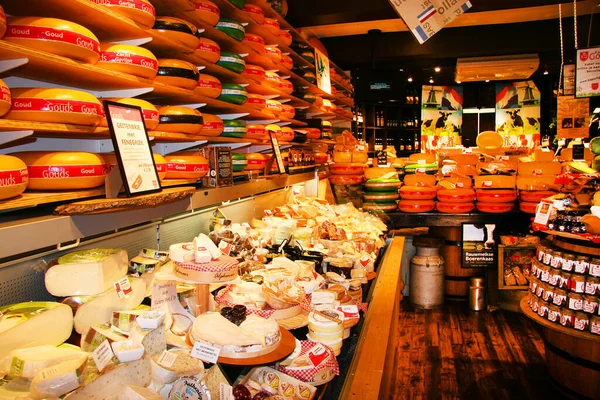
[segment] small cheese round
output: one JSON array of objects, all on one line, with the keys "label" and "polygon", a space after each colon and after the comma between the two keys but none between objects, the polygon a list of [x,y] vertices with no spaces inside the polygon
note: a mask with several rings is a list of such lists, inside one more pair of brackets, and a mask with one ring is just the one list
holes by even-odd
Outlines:
[{"label": "small cheese round", "polygon": [[266,45],[265,48],[267,57],[272,60],[276,64],[280,62],[282,57],[282,53],[280,49],[275,45]]},{"label": "small cheese round", "polygon": [[279,75],[276,72],[272,71],[267,71],[266,73],[266,77],[265,84],[272,87],[277,88],[279,88],[281,79]]},{"label": "small cheese round", "polygon": [[226,120],[222,122],[224,123],[224,128],[223,132],[220,136],[226,137],[243,138],[246,134],[246,125],[243,121],[233,120]]},{"label": "small cheese round", "polygon": [[250,16],[253,20],[259,24],[263,23],[265,17],[264,13],[261,8],[253,4],[245,4],[243,11]]},{"label": "small cheese round", "polygon": [[208,0],[194,0],[195,11],[194,14],[200,19],[212,26],[215,26],[218,22],[220,18],[220,10],[216,4]]},{"label": "small cheese round", "polygon": [[293,69],[294,65],[294,63],[291,57],[283,53],[280,61],[280,65],[289,70]]},{"label": "small cheese round", "polygon": [[280,116],[286,118],[293,119],[295,115],[295,108],[289,105],[285,104],[281,104],[281,111]]},{"label": "small cheese round", "polygon": [[199,179],[206,175],[208,171],[208,161],[196,151],[190,151],[186,152],[179,152],[166,155],[165,158],[167,162],[167,172],[166,179]]},{"label": "small cheese round", "polygon": [[183,133],[187,134],[196,135],[202,131],[203,125],[203,118],[202,113],[195,109],[182,106],[165,106],[158,108],[160,123],[155,129],[159,131]]},{"label": "small cheese round", "polygon": [[1,79],[0,82],[0,117],[4,116],[10,109],[11,108],[12,100],[10,89],[8,87]]},{"label": "small cheese round", "polygon": [[210,39],[202,37],[198,45],[195,50],[194,54],[199,57],[213,63],[217,63],[219,61],[221,52],[220,47],[216,42]]},{"label": "small cheese round", "polygon": [[271,99],[266,99],[266,104],[265,111],[269,112],[276,116],[280,115],[282,111],[281,103],[279,101]]},{"label": "small cheese round", "polygon": [[275,36],[279,36],[280,30],[280,26],[277,20],[270,18],[264,18],[262,25],[273,35]]},{"label": "small cheese round", "polygon": [[158,73],[155,79],[156,82],[191,90],[196,88],[198,82],[199,74],[196,66],[186,61],[174,59],[159,59],[158,62],[159,66],[158,69]]},{"label": "small cheese round", "polygon": [[224,127],[223,121],[220,117],[211,114],[203,113],[203,117],[204,121],[203,128],[200,134],[204,136],[215,137],[219,136],[223,133]]},{"label": "small cheese round", "polygon": [[237,84],[230,83],[226,83],[222,85],[221,95],[217,97],[219,100],[234,104],[241,105],[245,103],[247,99],[247,93],[246,89],[242,86]]},{"label": "small cheese round", "polygon": [[0,39],[3,37],[6,31],[7,27],[7,19],[3,8],[0,5]]},{"label": "small cheese round", "polygon": [[229,19],[222,19],[216,24],[215,28],[219,30],[231,37],[235,40],[239,42],[243,40],[245,34],[245,30],[243,26],[237,21]]},{"label": "small cheese round", "polygon": [[195,93],[211,98],[216,99],[221,95],[222,87],[220,80],[210,75],[204,74],[200,74],[196,88],[194,90]]},{"label": "small cheese round", "polygon": [[236,73],[240,73],[244,70],[245,66],[245,61],[241,56],[236,53],[230,52],[221,52],[220,58],[217,63],[220,66]]},{"label": "small cheese round", "polygon": [[248,153],[247,155],[246,153],[247,165],[246,170],[264,170],[265,167],[268,159],[267,156],[264,155],[260,153]]},{"label": "small cheese round", "polygon": [[148,29],[152,27],[155,21],[156,15],[154,6],[147,0],[129,0],[125,1],[121,0],[90,0],[95,3],[108,7],[129,18],[143,28]]},{"label": "small cheese round", "polygon": [[97,65],[104,68],[129,74],[148,79],[152,79],[156,76],[158,69],[158,62],[155,56],[148,50],[142,47],[123,44],[109,44],[101,44],[101,55]]},{"label": "small cheese round", "polygon": [[286,127],[281,127],[280,134],[278,138],[279,142],[289,142],[293,140],[295,136],[295,134],[294,130],[290,127],[284,126]]},{"label": "small cheese round", "polygon": [[255,34],[249,33],[245,33],[242,43],[244,43],[250,47],[258,51],[259,52],[263,52],[265,49],[265,40],[260,36]]},{"label": "small cheese round", "polygon": [[292,94],[293,90],[294,92],[294,88],[293,83],[285,79],[281,79],[280,81],[279,90],[287,94]]},{"label": "small cheese round", "polygon": [[0,155],[0,200],[2,200],[18,196],[23,193],[26,189],[29,182],[27,165],[20,159],[16,157],[7,155]]},{"label": "small cheese round", "polygon": [[286,46],[290,46],[292,43],[292,36],[289,32],[289,31],[284,30],[280,30],[279,37],[283,42]]},{"label": "small cheese round", "polygon": [[268,133],[266,129],[265,125],[257,124],[249,124],[247,125],[246,126],[247,132],[245,137],[260,140],[265,140],[269,139]]},{"label": "small cheese round", "polygon": [[266,72],[262,67],[254,65],[248,64],[246,64],[243,71],[242,70],[242,75],[250,78],[259,82],[263,82],[266,78]]},{"label": "small cheese round", "polygon": [[245,104],[246,107],[258,110],[263,110],[266,106],[266,98],[262,95],[250,93],[248,93],[247,96],[247,100]]},{"label": "small cheese round", "polygon": [[267,134],[277,138],[281,136],[282,136],[282,134],[281,127],[275,124],[269,124],[265,127],[267,131]]},{"label": "small cheese round", "polygon": [[197,30],[196,26],[180,18],[168,17],[158,17],[153,25],[152,29],[156,31],[162,36],[171,40],[178,42],[191,49],[196,49],[200,41],[199,37],[197,35]]}]

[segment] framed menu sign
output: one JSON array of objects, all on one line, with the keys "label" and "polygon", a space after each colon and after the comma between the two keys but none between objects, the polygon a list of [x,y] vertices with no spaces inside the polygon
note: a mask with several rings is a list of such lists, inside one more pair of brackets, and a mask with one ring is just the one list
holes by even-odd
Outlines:
[{"label": "framed menu sign", "polygon": [[109,101],[104,101],[104,108],[122,179],[125,190],[128,197],[162,191],[144,122],[142,111],[140,107]]}]

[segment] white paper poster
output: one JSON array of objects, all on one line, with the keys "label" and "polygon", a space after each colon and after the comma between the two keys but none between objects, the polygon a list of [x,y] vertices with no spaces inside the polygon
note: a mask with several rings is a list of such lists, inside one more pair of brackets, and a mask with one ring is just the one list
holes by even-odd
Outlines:
[{"label": "white paper poster", "polygon": [[585,97],[600,96],[600,47],[581,49],[577,50],[576,67],[576,97]]},{"label": "white paper poster", "polygon": [[328,57],[321,52],[315,48],[315,58],[317,81],[317,86],[322,90],[331,95],[331,89],[330,66]]}]

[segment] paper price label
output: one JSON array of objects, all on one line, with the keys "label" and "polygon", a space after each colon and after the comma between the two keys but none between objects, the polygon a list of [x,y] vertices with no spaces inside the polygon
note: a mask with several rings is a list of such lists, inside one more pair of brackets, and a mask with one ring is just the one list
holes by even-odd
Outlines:
[{"label": "paper price label", "polygon": [[101,372],[106,366],[114,356],[114,354],[108,340],[104,340],[92,353],[92,357],[97,368]]},{"label": "paper price label", "polygon": [[322,344],[318,344],[310,349],[307,353],[307,355],[309,359],[315,368],[316,367],[318,366],[322,363],[328,358],[328,355],[326,349]]},{"label": "paper price label", "polygon": [[194,346],[191,352],[191,356],[199,359],[207,363],[216,364],[220,353],[220,349],[198,342],[195,342]]},{"label": "paper price label", "polygon": [[124,277],[113,284],[119,298],[127,298],[128,296],[132,291],[131,285],[129,280],[127,276]]},{"label": "paper price label", "polygon": [[172,366],[177,358],[177,354],[164,350],[157,362],[160,365],[167,368],[173,367]]},{"label": "paper price label", "polygon": [[472,154],[472,148],[466,147],[468,148],[463,148],[463,154]]},{"label": "paper price label", "polygon": [[545,226],[547,226],[548,222],[550,218],[550,215],[553,209],[553,204],[545,202],[541,202],[538,206],[537,210],[536,211],[536,215],[534,219],[534,223],[539,224]]},{"label": "paper price label", "polygon": [[426,164],[426,160],[424,159],[419,159],[417,163],[418,164],[422,164],[420,165]]},{"label": "paper price label", "polygon": [[228,257],[232,249],[232,245],[229,243],[222,240],[219,243],[218,248],[222,251],[220,252]]},{"label": "paper price label", "polygon": [[274,215],[272,214],[274,213],[270,210],[264,210],[264,214],[269,217],[270,216]]},{"label": "paper price label", "polygon": [[501,156],[497,156],[497,160],[502,161],[509,161],[509,157],[505,155],[499,155]]},{"label": "paper price label", "polygon": [[243,227],[247,229],[251,229],[251,226],[246,222],[244,222],[240,225]]},{"label": "paper price label", "polygon": [[364,267],[365,267],[369,264],[371,260],[368,256],[364,255],[359,259],[359,263]]},{"label": "paper price label", "polygon": [[360,317],[358,307],[357,305],[346,305],[342,306],[339,306],[336,308],[344,314],[344,318],[345,320],[358,318]]},{"label": "paper price label", "polygon": [[233,395],[233,390],[232,386],[229,385],[221,382],[220,384],[219,391],[219,400],[235,400],[234,396]]}]

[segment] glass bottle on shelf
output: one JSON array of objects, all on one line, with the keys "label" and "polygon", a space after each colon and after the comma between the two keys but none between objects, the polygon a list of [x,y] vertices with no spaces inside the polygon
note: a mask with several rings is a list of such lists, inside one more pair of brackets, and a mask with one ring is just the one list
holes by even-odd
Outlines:
[{"label": "glass bottle on shelf", "polygon": [[415,152],[418,152],[420,148],[420,144],[418,136],[418,133],[415,133],[414,136],[414,143],[413,147]]},{"label": "glass bottle on shelf", "polygon": [[413,142],[411,137],[410,136],[406,138],[405,149],[406,151],[411,152],[413,151]]},{"label": "glass bottle on shelf", "polygon": [[405,142],[405,138],[401,136],[399,139],[399,151],[405,151],[406,149]]}]

